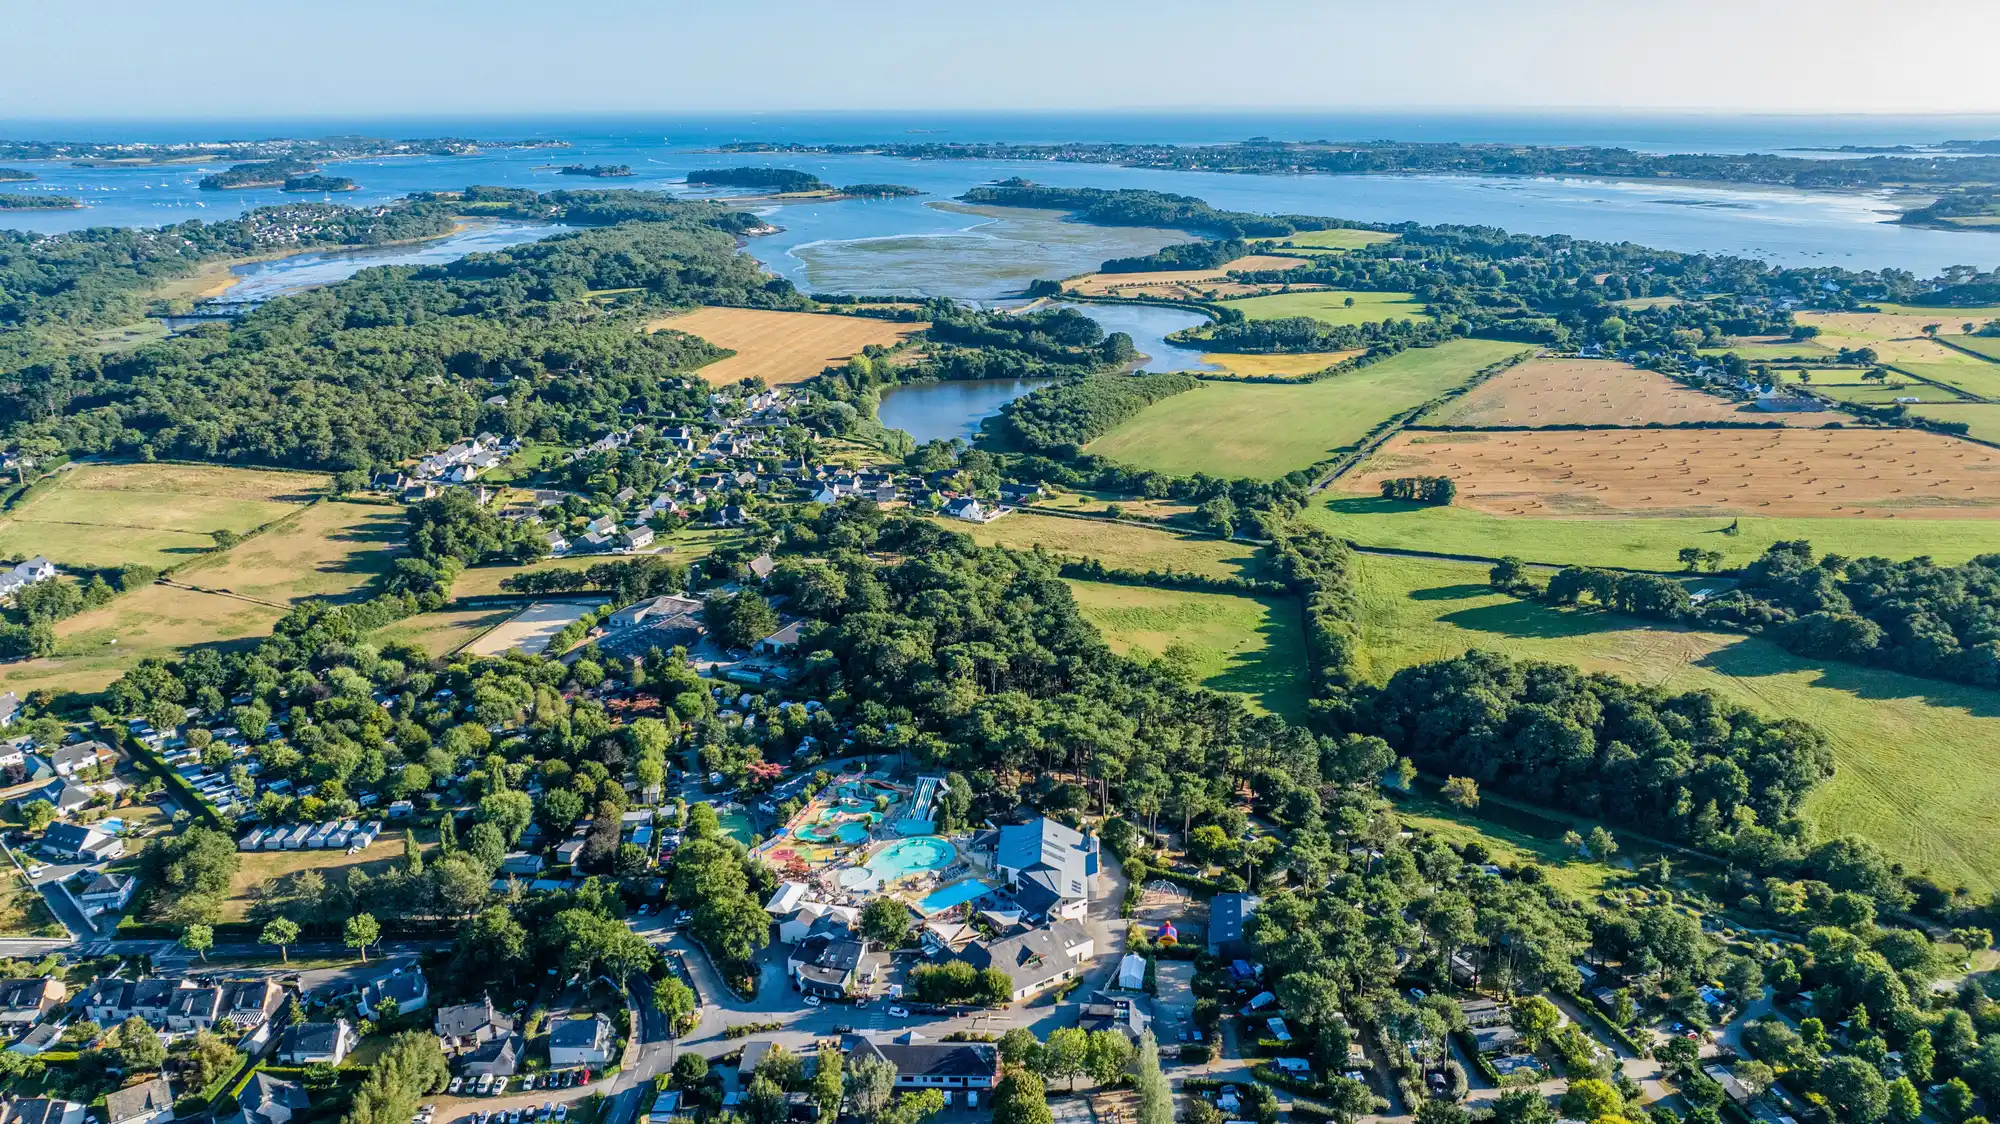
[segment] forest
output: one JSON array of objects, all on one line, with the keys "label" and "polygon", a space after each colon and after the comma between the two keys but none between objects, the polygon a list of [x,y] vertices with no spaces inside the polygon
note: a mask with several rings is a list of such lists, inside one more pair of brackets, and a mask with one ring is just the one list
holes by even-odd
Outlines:
[{"label": "forest", "polygon": [[81,209],[85,204],[78,197],[50,194],[40,194],[0,193],[0,210],[60,210]]},{"label": "forest", "polygon": [[1250,245],[1241,239],[1233,238],[1217,241],[1202,241],[1166,247],[1152,255],[1107,260],[1099,266],[1099,272],[1110,273],[1216,269],[1251,253]]},{"label": "forest", "polygon": [[285,179],[281,190],[291,193],[328,192],[341,192],[357,190],[358,185],[349,177],[318,174],[292,175]]},{"label": "forest", "polygon": [[1104,374],[1043,388],[1008,403],[990,427],[1001,447],[1058,457],[1074,457],[1088,442],[1121,424],[1149,405],[1170,396],[1195,390],[1201,384],[1193,376],[1177,373],[1152,374]]},{"label": "forest", "polygon": [[32,181],[38,178],[34,173],[24,169],[0,167],[0,182],[23,182]]},{"label": "forest", "polygon": [[[131,353],[80,353],[27,365],[0,379],[0,423],[14,439],[44,438],[67,450],[298,466],[360,468],[393,461],[485,428],[555,441],[585,441],[630,418],[626,411],[662,415],[688,407],[691,388],[678,375],[720,354],[707,343],[681,333],[633,331],[645,311],[707,302],[787,309],[804,305],[789,283],[768,278],[710,218],[728,214],[708,204],[686,204],[678,220],[593,228],[436,267],[384,267],[365,271],[347,282],[271,301],[233,325],[212,324]],[[608,308],[580,302],[593,289],[633,289]],[[509,398],[506,406],[480,404],[497,393]]]},{"label": "forest", "polygon": [[1274,215],[1218,210],[1196,197],[1138,189],[1061,188],[1041,186],[1017,177],[993,185],[972,188],[958,198],[965,203],[1069,211],[1076,220],[1102,225],[1163,227],[1232,238],[1278,238],[1301,231],[1356,227],[1362,225],[1335,219],[1300,215]]},{"label": "forest", "polygon": [[811,173],[791,169],[758,167],[739,167],[735,168],[698,170],[689,173],[686,182],[693,186],[725,186],[763,188],[781,192],[799,192],[825,190],[830,186]]},{"label": "forest", "polygon": [[629,164],[611,164],[590,165],[572,164],[559,168],[559,174],[573,176],[582,176],[598,178],[630,177],[633,173]]}]

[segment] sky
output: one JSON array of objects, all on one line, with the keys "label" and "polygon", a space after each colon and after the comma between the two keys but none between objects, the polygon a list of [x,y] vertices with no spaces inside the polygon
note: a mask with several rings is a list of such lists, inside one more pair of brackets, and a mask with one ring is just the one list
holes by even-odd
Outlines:
[{"label": "sky", "polygon": [[87,6],[0,0],[0,119],[587,113],[711,113],[816,110],[1664,109],[1742,112],[2000,113],[1990,45],[2000,40],[2000,2],[1969,0],[1178,0],[653,0],[339,0],[97,0]]}]

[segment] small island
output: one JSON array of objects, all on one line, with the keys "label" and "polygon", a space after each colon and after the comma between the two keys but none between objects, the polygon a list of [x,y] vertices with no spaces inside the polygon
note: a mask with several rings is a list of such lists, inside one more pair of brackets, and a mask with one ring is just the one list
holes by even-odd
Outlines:
[{"label": "small island", "polygon": [[0,182],[23,182],[35,180],[37,176],[32,172],[22,169],[0,167]]},{"label": "small island", "polygon": [[310,174],[289,177],[284,182],[281,190],[285,192],[303,193],[320,192],[346,192],[358,190],[359,185],[350,178],[320,174]]},{"label": "small island", "polygon": [[614,165],[577,165],[566,165],[558,171],[561,175],[584,176],[598,178],[630,177],[634,174],[630,166],[622,164]]},{"label": "small island", "polygon": [[307,176],[320,170],[312,161],[287,157],[277,159],[235,164],[226,171],[203,177],[197,186],[203,190],[232,190],[265,187],[281,187],[293,178]]},{"label": "small island", "polygon": [[47,210],[61,210],[80,209],[84,207],[82,200],[73,196],[51,195],[27,195],[0,193],[0,211]]},{"label": "small island", "polygon": [[836,187],[809,173],[791,169],[755,167],[702,170],[690,173],[686,182],[691,186],[727,186],[766,189],[780,195],[808,195],[826,199],[903,197],[923,194],[921,190],[903,185],[880,183],[867,183]]}]

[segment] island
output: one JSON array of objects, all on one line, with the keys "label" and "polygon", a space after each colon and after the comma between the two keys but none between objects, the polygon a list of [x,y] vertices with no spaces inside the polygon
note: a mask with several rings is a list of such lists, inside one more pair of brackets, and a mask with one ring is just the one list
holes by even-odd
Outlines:
[{"label": "island", "polygon": [[1744,183],[1819,190],[1935,189],[1952,185],[2000,185],[2000,142],[1954,141],[1944,146],[1961,157],[1939,160],[1929,153],[1824,159],[1762,154],[1654,154],[1612,147],[1381,141],[1283,141],[1257,137],[1237,143],[1208,145],[1105,143],[1011,144],[1007,143],[887,142],[872,144],[808,144],[744,142],[719,146],[721,152],[829,155],[879,155],[910,159],[963,159],[1089,163],[1174,170],[1260,174],[1444,174],[1530,176],[1585,176],[1605,178]]},{"label": "island", "polygon": [[99,142],[0,140],[0,159],[33,160],[68,160],[84,166],[118,164],[153,164],[221,160],[233,162],[268,161],[282,158],[325,161],[363,157],[472,155],[485,150],[506,149],[567,148],[570,142],[554,139],[486,140],[452,137],[390,139],[355,136],[335,136],[315,139],[280,138],[254,141],[217,141],[106,143]]},{"label": "island", "polygon": [[320,174],[290,176],[284,181],[281,191],[300,193],[320,192],[345,192],[358,190],[359,185],[350,178]]},{"label": "island", "polygon": [[625,164],[611,165],[587,165],[575,164],[562,167],[558,173],[564,175],[603,178],[628,177],[634,174],[630,166]]},{"label": "island", "polygon": [[904,185],[881,183],[863,183],[839,187],[826,183],[813,174],[793,169],[758,167],[698,170],[689,174],[687,182],[690,186],[728,186],[764,189],[779,195],[799,196],[808,195],[822,199],[906,197],[924,194],[918,189]]},{"label": "island", "polygon": [[235,164],[226,171],[203,177],[197,186],[202,190],[232,190],[265,187],[283,187],[295,177],[304,177],[318,171],[318,166],[310,161],[287,157],[271,160]]},{"label": "island", "polygon": [[16,211],[31,210],[62,210],[81,209],[84,205],[81,199],[72,196],[52,195],[25,195],[6,193],[0,193],[0,210]]},{"label": "island", "polygon": [[23,182],[35,180],[37,176],[33,173],[23,169],[0,167],[0,182]]}]

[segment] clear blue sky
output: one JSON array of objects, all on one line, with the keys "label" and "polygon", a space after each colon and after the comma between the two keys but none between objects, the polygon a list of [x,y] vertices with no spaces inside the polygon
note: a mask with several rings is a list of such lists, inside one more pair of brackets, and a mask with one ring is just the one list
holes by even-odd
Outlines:
[{"label": "clear blue sky", "polygon": [[821,109],[1460,108],[1558,107],[1887,112],[2000,112],[1991,48],[2000,38],[2000,5],[1990,0],[1266,0],[1016,0],[1010,3],[958,0],[536,0],[102,0],[86,5],[0,0],[0,119],[15,118],[614,112],[675,113]]}]

